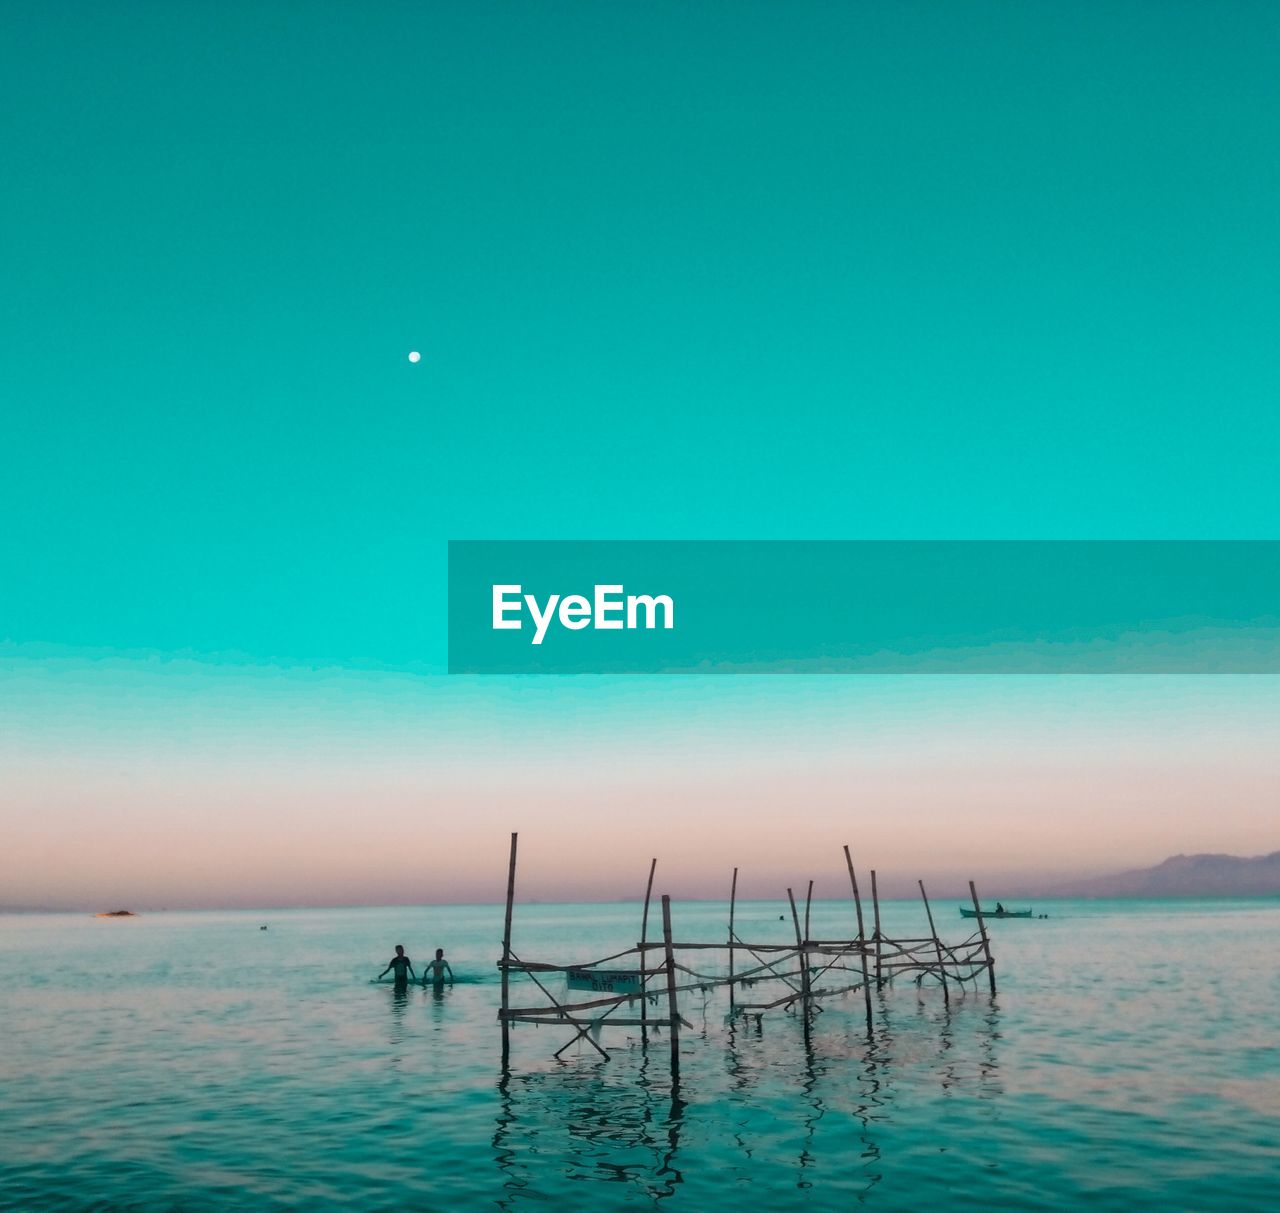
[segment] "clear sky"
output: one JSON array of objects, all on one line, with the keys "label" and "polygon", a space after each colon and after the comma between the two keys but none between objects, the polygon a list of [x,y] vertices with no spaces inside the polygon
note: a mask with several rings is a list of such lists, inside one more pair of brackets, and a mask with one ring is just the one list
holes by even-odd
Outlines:
[{"label": "clear sky", "polygon": [[7,904],[192,904],[477,899],[500,895],[508,831],[522,831],[529,895],[620,895],[639,887],[654,852],[677,893],[719,893],[734,862],[759,875],[761,893],[839,868],[839,845],[902,875],[1069,872],[1154,862],[1177,850],[1271,851],[1280,786],[1276,679],[447,679],[444,670],[445,541],[450,538],[1280,538],[1280,370],[1273,285],[1280,279],[1279,13],[1272,3],[813,4],[11,3],[1,43],[0,441],[0,899]]}]

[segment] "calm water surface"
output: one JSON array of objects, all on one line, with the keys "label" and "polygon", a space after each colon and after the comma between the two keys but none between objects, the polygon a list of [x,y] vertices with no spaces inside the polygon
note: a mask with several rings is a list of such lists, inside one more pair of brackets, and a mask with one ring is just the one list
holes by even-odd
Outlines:
[{"label": "calm water surface", "polygon": [[[504,1074],[497,1021],[500,907],[150,914],[128,921],[61,915],[0,917],[0,1207],[20,1209],[425,1208],[718,1208],[749,1200],[766,1209],[915,1209],[962,1199],[981,1209],[1272,1209],[1280,1170],[1280,905],[1273,901],[1044,903],[1049,919],[993,923],[999,993],[969,992],[945,1006],[939,989],[904,981],[876,996],[876,1034],[868,1041],[861,994],[828,1003],[806,1034],[801,1017],[778,1012],[748,1026],[726,1024],[723,991],[685,997],[681,1084],[673,1093],[667,1040],[642,1045],[633,1029],[606,1029],[607,1063],[584,1043],[551,1060],[572,1030],[518,1025]],[[518,906],[514,947],[526,959],[579,962],[635,942],[638,906]],[[440,992],[368,984],[400,941],[418,964],[443,945],[460,981]],[[725,906],[688,902],[674,907],[677,938],[724,938]],[[786,943],[780,905],[739,906],[739,934]],[[888,933],[925,934],[922,910],[908,902],[887,906]],[[849,934],[848,906],[815,905],[814,936]],[[968,935],[952,902],[936,907],[948,940]],[[536,989],[520,980],[512,1000],[537,1001]]]}]

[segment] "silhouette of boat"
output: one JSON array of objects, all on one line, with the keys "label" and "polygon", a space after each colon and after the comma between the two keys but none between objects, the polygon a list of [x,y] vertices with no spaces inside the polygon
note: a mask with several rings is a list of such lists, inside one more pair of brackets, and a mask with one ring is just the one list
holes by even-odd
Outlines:
[{"label": "silhouette of boat", "polygon": [[[984,919],[1014,918],[1029,919],[1034,916],[1033,909],[1029,908],[1025,910],[991,909],[984,909],[981,914]],[[965,918],[974,918],[978,917],[977,911],[971,907],[960,907],[960,915]]]}]

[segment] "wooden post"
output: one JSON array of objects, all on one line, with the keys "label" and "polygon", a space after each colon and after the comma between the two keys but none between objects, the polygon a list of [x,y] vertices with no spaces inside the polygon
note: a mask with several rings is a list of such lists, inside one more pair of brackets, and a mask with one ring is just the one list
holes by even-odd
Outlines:
[{"label": "wooden post", "polygon": [[680,1022],[676,990],[676,980],[670,910],[670,897],[664,894],[662,898],[663,932],[667,981],[669,1025],[671,1048],[671,1064],[673,1084],[678,1084],[680,1067],[679,1042],[679,1030]]},{"label": "wooden post", "polygon": [[787,891],[793,920],[798,957],[800,964],[801,990],[804,1006],[804,1015],[808,1015],[810,1007],[809,971],[807,950],[801,934],[801,927],[793,891],[790,887]]},{"label": "wooden post", "polygon": [[643,907],[640,954],[641,1026],[642,1042],[647,1043],[647,950],[645,946],[647,942],[647,924],[656,864],[656,857],[652,857]]},{"label": "wooden post", "polygon": [[[812,937],[810,925],[810,917],[813,886],[812,878],[808,883],[805,906],[804,933],[805,947],[804,960],[807,974],[809,966],[808,961],[808,947]],[[805,1036],[806,1046],[809,1042],[809,1014],[805,1015]],[[808,1011],[808,1004],[805,1010]]]},{"label": "wooden post", "polygon": [[970,879],[969,886],[972,902],[978,921],[989,977],[990,992],[993,996],[996,992],[996,983],[994,973],[994,963],[990,948],[988,935],[985,925],[985,920],[981,909],[974,882]]},{"label": "wooden post", "polygon": [[948,986],[942,954],[940,941],[937,934],[927,896],[921,879],[918,883],[924,903],[929,924],[931,936],[934,943],[940,977],[944,994],[944,1001],[949,1004],[949,995]]},{"label": "wooden post", "polygon": [[870,873],[873,904],[875,941],[876,947],[875,972],[878,989],[883,985],[882,972],[882,945],[880,912],[878,899],[877,878],[876,870],[872,869]]},{"label": "wooden post", "polygon": [[503,962],[501,979],[502,1035],[502,1058],[504,1067],[508,1064],[510,1025],[506,1017],[509,1010],[509,965],[511,957],[511,937],[513,902],[517,855],[518,834],[514,831],[511,836],[504,928],[503,951]]},{"label": "wooden post", "polygon": [[730,1014],[731,1020],[735,1012],[735,985],[734,981],[735,969],[735,926],[736,886],[738,874],[738,868],[734,867],[731,885],[731,895],[729,911],[728,966]]},{"label": "wooden post", "polygon": [[858,951],[860,957],[865,1007],[869,1033],[873,1026],[872,1008],[864,933],[864,920],[856,876],[848,845],[844,845],[844,852],[851,883],[856,912]]}]

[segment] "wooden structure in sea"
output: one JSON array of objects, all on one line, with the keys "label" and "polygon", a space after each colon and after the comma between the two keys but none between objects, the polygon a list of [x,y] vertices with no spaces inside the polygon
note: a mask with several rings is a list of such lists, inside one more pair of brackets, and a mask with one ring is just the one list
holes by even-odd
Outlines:
[{"label": "wooden structure in sea", "polygon": [[[558,1058],[577,1041],[585,1041],[606,1059],[610,1056],[600,1039],[603,1027],[638,1027],[646,1041],[651,1029],[667,1029],[673,1078],[678,1078],[680,1029],[691,1027],[680,1013],[680,995],[726,988],[730,1017],[759,1017],[775,1009],[802,1013],[806,1026],[825,1000],[862,991],[868,1034],[874,1033],[872,989],[901,978],[938,982],[948,1003],[952,988],[962,989],[985,976],[992,995],[996,992],[994,961],[974,882],[968,883],[978,930],[958,944],[947,944],[938,936],[924,884],[918,881],[930,931],[927,937],[891,938],[882,931],[876,872],[871,870],[872,929],[868,935],[857,878],[848,846],[843,847],[858,932],[852,939],[814,939],[810,932],[813,882],[809,881],[802,916],[792,889],[787,890],[795,941],[759,943],[741,939],[735,928],[738,869],[733,869],[726,939],[709,942],[677,942],[673,934],[670,896],[661,895],[662,938],[651,942],[647,936],[657,858],[651,861],[637,944],[623,951],[588,961],[553,963],[521,959],[511,947],[518,835],[511,835],[502,956],[498,962],[501,978],[500,1018],[504,1067],[509,1059],[511,1025],[519,1023],[565,1026],[575,1033],[554,1055]],[[517,1006],[511,1005],[511,975],[527,976],[546,1001]],[[698,966],[699,954],[727,953],[728,965],[715,972]],[[559,995],[548,988],[563,979],[567,993]]]}]

